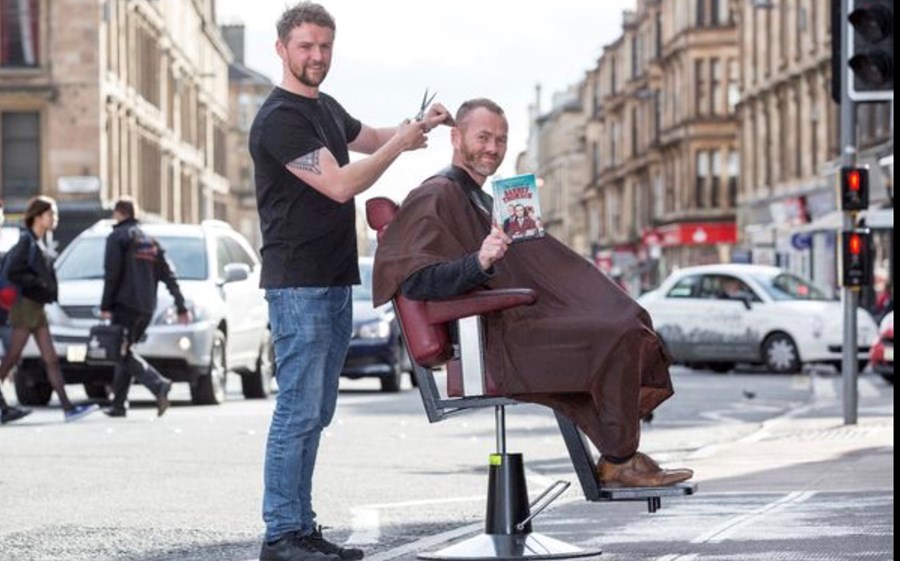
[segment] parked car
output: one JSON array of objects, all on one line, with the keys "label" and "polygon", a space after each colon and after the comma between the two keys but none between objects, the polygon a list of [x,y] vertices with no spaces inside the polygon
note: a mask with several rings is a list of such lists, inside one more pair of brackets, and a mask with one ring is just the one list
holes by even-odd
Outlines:
[{"label": "parked car", "polygon": [[400,391],[404,372],[411,373],[413,368],[404,345],[398,320],[390,303],[375,308],[372,301],[372,258],[362,257],[359,261],[361,284],[353,287],[353,328],[348,355],[341,376],[353,379],[368,377],[379,377],[382,391],[390,392]]},{"label": "parked car", "polygon": [[[640,297],[638,301],[648,310],[657,331],[678,363],[726,372],[737,363],[761,363],[774,372],[785,373],[798,372],[804,363],[829,363],[839,366],[842,358],[843,320],[841,304],[804,279],[776,267],[727,264],[683,268],[670,275],[659,288]],[[869,354],[869,346],[876,332],[875,322],[866,310],[858,309],[858,331],[859,359],[863,366]]]},{"label": "parked car", "polygon": [[882,376],[885,380],[891,384],[894,382],[894,357],[893,334],[893,313],[891,310],[882,320],[879,326],[878,335],[871,347],[870,358],[870,364],[874,372]]},{"label": "parked car", "polygon": [[[165,376],[177,382],[189,382],[194,404],[217,404],[224,401],[227,371],[241,375],[244,397],[263,398],[269,394],[273,376],[273,354],[268,325],[268,308],[259,284],[260,262],[251,245],[225,222],[207,221],[201,224],[144,224],[144,230],[161,243],[177,277],[192,318],[188,325],[179,324],[172,297],[163,284],[159,283],[158,304],[151,323],[135,350]],[[106,399],[114,368],[85,364],[89,328],[99,322],[99,308],[104,282],[104,255],[106,239],[112,228],[112,220],[102,220],[77,236],[62,253],[56,263],[59,286],[59,301],[45,308],[66,383],[83,383],[90,398]],[[15,381],[19,401],[28,406],[48,403],[51,392],[36,344],[32,340],[24,351]]]}]

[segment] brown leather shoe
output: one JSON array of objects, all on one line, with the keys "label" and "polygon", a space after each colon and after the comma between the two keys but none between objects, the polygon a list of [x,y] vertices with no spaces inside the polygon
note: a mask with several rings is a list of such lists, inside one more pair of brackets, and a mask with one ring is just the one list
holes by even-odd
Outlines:
[{"label": "brown leather shoe", "polygon": [[690,479],[693,475],[693,471],[686,468],[664,470],[653,460],[649,456],[638,452],[631,459],[621,464],[614,464],[601,459],[598,463],[597,468],[601,486],[613,488],[656,487],[670,486]]}]

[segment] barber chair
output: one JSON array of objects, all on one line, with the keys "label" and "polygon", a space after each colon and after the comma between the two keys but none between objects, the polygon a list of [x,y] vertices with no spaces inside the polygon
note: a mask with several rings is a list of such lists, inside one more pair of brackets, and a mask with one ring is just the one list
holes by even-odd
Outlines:
[{"label": "barber chair", "polygon": [[[535,517],[566,491],[570,483],[558,480],[529,504],[522,455],[506,452],[505,407],[519,402],[501,396],[484,366],[481,320],[483,314],[535,303],[538,294],[528,288],[478,291],[441,301],[415,301],[398,294],[392,300],[414,369],[414,374],[429,422],[435,423],[464,412],[491,407],[495,415],[496,452],[489,457],[489,482],[484,533],[437,551],[419,554],[417,558],[438,560],[561,559],[601,555],[599,549],[584,549],[532,531],[532,523]],[[659,509],[662,496],[681,496],[693,494],[696,485],[689,483],[671,487],[616,489],[603,489],[599,483],[593,451],[586,437],[568,418],[557,413],[556,418],[586,499],[590,501],[635,501],[646,500],[651,513]],[[388,198],[378,197],[366,202],[367,223],[381,238],[398,210],[398,205]],[[442,366],[447,372],[446,398],[439,391],[434,373]],[[455,333],[450,334],[453,321],[456,325]]]}]

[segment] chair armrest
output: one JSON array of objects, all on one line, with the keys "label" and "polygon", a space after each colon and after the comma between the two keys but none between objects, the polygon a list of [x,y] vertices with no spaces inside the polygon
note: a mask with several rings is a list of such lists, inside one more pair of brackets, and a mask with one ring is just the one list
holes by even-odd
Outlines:
[{"label": "chair armrest", "polygon": [[441,324],[467,317],[499,311],[519,306],[533,304],[538,299],[535,291],[531,289],[500,289],[477,291],[464,295],[442,300],[430,300],[425,302],[425,311],[429,324]]}]

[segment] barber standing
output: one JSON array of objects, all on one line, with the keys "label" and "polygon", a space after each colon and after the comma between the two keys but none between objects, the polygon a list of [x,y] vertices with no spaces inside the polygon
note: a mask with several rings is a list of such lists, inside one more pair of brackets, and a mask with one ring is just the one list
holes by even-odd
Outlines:
[{"label": "barber standing", "polygon": [[162,280],[174,299],[180,323],[188,323],[189,318],[184,299],[176,279],[165,258],[163,250],[155,239],[151,238],[141,229],[136,217],[135,204],[129,199],[121,199],[115,203],[113,214],[116,224],[107,239],[105,255],[105,280],[101,308],[101,318],[126,328],[126,355],[116,364],[113,384],[114,398],[111,407],[103,412],[111,417],[125,417],[128,392],[133,376],[156,396],[158,416],[162,416],[169,405],[168,396],[172,382],[163,376],[132,349],[133,345],[140,340],[153,317],[157,302],[157,285]]},{"label": "barber standing", "polygon": [[[275,351],[278,392],[266,448],[263,514],[267,532],[260,553],[260,561],[349,561],[363,558],[362,550],[342,547],[324,538],[312,507],[312,482],[321,432],[330,423],[335,410],[340,372],[348,350],[352,325],[351,286],[359,283],[354,196],[368,189],[403,152],[425,147],[427,131],[451,118],[445,109],[436,103],[421,120],[387,128],[370,128],[351,116],[334,98],[318,90],[330,68],[335,38],[335,19],[320,5],[303,1],[284,12],[277,25],[276,52],[282,61],[283,79],[260,108],[251,129],[249,146],[256,170],[257,198],[263,239],[261,283],[266,292]],[[349,150],[370,155],[350,163]]]}]

